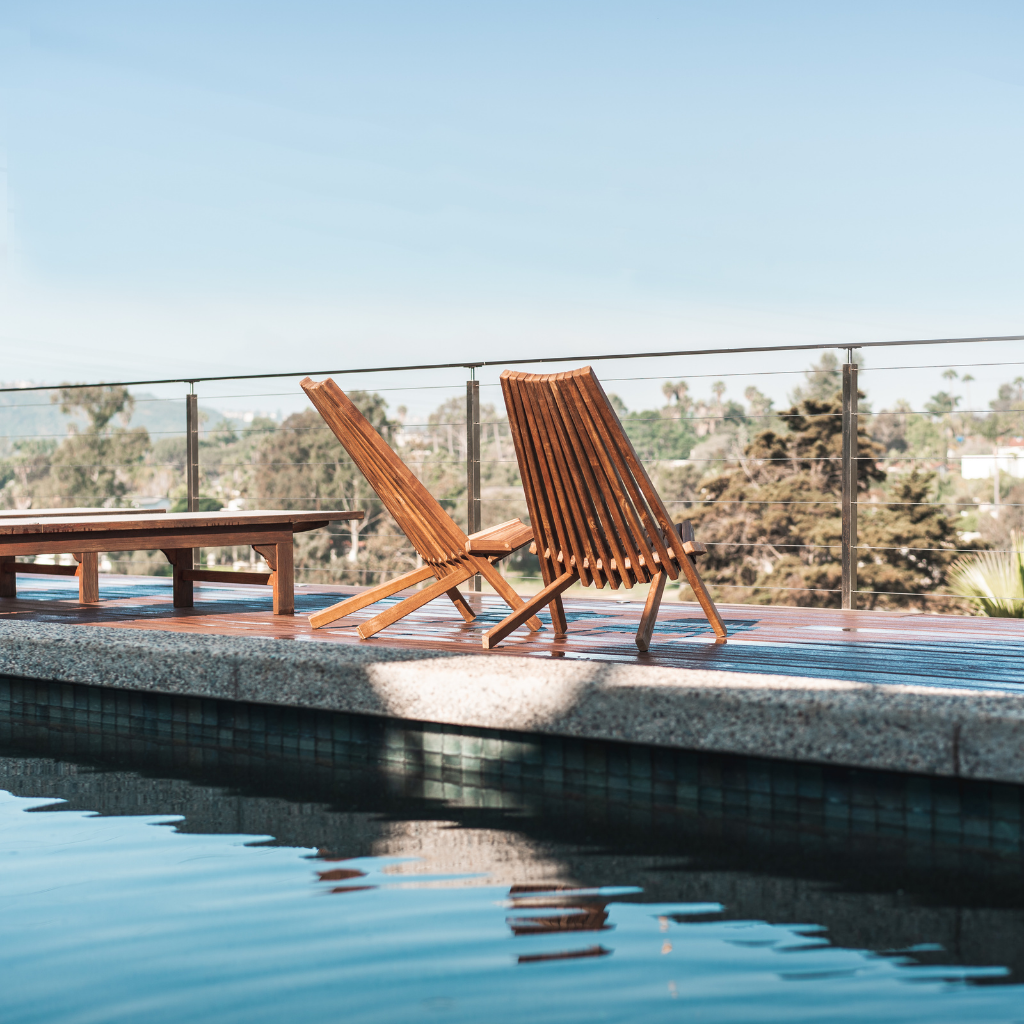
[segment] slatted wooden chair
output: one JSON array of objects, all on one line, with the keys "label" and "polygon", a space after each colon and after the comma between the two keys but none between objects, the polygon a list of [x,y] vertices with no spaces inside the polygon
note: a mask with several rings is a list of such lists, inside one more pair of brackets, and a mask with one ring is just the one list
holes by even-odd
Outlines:
[{"label": "slatted wooden chair", "polygon": [[[531,542],[532,529],[516,519],[467,536],[382,438],[331,378],[318,382],[306,377],[301,386],[425,563],[422,567],[399,576],[355,596],[309,616],[311,625],[316,629],[434,577],[436,581],[358,626],[358,633],[365,640],[437,597],[446,593],[468,623],[476,615],[457,587],[479,573],[515,611],[523,608],[523,602],[492,563]],[[531,614],[520,619],[532,630],[543,629],[538,617]]]},{"label": "slatted wooden chair", "polygon": [[685,576],[718,638],[728,633],[697,571],[694,557],[707,550],[694,539],[691,523],[674,524],[590,366],[572,371],[546,375],[504,371],[501,381],[545,586],[540,592],[484,635],[483,648],[493,648],[529,617],[548,604],[557,636],[568,630],[560,594],[579,580],[584,586],[627,588],[645,582],[651,585],[636,638],[638,649],[647,652],[666,582]]}]

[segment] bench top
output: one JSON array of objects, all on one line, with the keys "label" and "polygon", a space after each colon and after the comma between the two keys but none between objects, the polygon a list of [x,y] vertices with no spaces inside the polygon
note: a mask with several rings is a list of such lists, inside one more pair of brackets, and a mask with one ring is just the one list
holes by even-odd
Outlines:
[{"label": "bench top", "polygon": [[133,510],[119,515],[99,514],[92,516],[46,516],[33,519],[0,515],[0,536],[12,536],[120,532],[133,530],[174,533],[184,530],[200,530],[221,527],[234,527],[241,531],[256,526],[289,526],[295,532],[303,532],[334,521],[363,519],[365,512],[344,510],[290,511],[248,510],[224,512],[199,512],[152,515]]},{"label": "bench top", "polygon": [[61,517],[66,518],[71,517],[80,518],[86,516],[140,515],[164,514],[166,510],[162,508],[141,508],[137,509],[125,508],[80,508],[71,507],[67,508],[53,508],[0,510],[0,519],[28,519]]}]

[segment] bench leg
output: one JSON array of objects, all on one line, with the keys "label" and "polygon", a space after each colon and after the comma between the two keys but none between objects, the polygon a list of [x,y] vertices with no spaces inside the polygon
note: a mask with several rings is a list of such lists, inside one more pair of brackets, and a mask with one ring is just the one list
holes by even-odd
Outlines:
[{"label": "bench leg", "polygon": [[98,552],[86,552],[80,554],[75,552],[74,557],[79,564],[76,571],[79,584],[79,603],[85,605],[99,603],[98,580]]},{"label": "bench leg", "polygon": [[16,574],[12,571],[5,571],[6,566],[13,566],[16,560],[14,556],[0,556],[0,597],[7,597],[12,598],[16,597]]},{"label": "bench leg", "polygon": [[173,608],[192,608],[194,604],[194,593],[192,581],[184,578],[182,572],[193,569],[193,554],[192,549],[162,549],[172,567],[173,591]]},{"label": "bench leg", "polygon": [[293,537],[289,535],[288,539],[279,541],[276,545],[276,563],[272,579],[273,585],[273,614],[278,615],[294,615],[294,598]]}]

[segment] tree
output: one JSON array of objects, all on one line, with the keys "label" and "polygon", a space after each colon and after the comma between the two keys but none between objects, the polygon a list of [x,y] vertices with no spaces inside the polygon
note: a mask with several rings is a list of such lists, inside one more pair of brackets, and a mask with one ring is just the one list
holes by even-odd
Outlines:
[{"label": "tree", "polygon": [[765,419],[771,414],[773,405],[773,400],[764,394],[757,388],[753,386],[748,386],[744,392],[744,396],[750,407],[750,414],[751,418],[760,419]]},{"label": "tree", "polygon": [[[333,577],[343,578],[360,564],[363,533],[371,532],[385,513],[383,506],[347,453],[314,409],[292,415],[271,432],[264,427],[253,456],[255,499],[259,507],[286,509],[362,509],[367,513],[362,521],[352,520],[345,524],[348,534],[347,550],[340,554],[336,546],[337,536],[325,530],[296,536],[296,565],[300,567],[334,567]],[[392,426],[386,415],[386,403],[380,395],[352,391],[348,396],[386,441],[390,441]],[[335,565],[342,558],[344,565]]]},{"label": "tree", "polygon": [[[702,573],[710,586],[723,588],[726,600],[811,606],[839,606],[841,574],[841,399],[835,393],[829,400],[806,398],[784,415],[790,431],[763,430],[746,446],[740,464],[703,480],[700,503],[686,512],[710,550],[702,561]],[[955,527],[942,510],[916,504],[874,505],[864,501],[869,491],[887,480],[876,460],[882,450],[859,425],[858,491],[863,512],[859,526],[860,589],[892,593],[893,598],[873,594],[866,602],[871,608],[903,605],[900,593],[922,594],[936,589],[955,545]],[[914,473],[897,481],[892,499],[900,503],[924,502],[931,485],[931,476]],[[940,552],[916,553],[911,548],[942,548]]]},{"label": "tree", "polygon": [[687,458],[697,438],[688,419],[680,415],[678,404],[665,406],[660,410],[649,410],[637,412],[628,412],[620,416],[623,426],[639,457],[646,462],[683,460]]},{"label": "tree", "polygon": [[[125,387],[96,386],[85,388],[61,388],[51,399],[60,403],[63,414],[84,413],[89,423],[83,433],[73,420],[68,427],[68,435],[52,455],[50,472],[55,492],[47,498],[47,503],[59,507],[79,505],[109,505],[128,494],[134,485],[136,475],[150,446],[149,435],[145,428],[127,429],[135,401]],[[111,428],[110,422],[118,416],[126,426]]]},{"label": "tree", "polygon": [[662,387],[662,391],[666,398],[670,406],[674,406],[683,412],[687,411],[692,405],[692,401],[689,396],[689,388],[684,379],[676,382],[670,381],[665,382]]},{"label": "tree", "polygon": [[3,494],[3,507],[27,508],[43,494],[48,499],[52,486],[49,482],[51,460],[58,446],[52,439],[16,439],[11,446],[11,457],[5,472],[6,479]]},{"label": "tree", "polygon": [[897,454],[907,452],[909,448],[908,431],[911,421],[912,408],[905,399],[899,399],[892,410],[884,409],[871,419],[871,432],[873,440],[879,444],[884,453]]},{"label": "tree", "polygon": [[812,367],[804,373],[805,381],[803,385],[798,385],[790,395],[790,402],[795,406],[808,399],[827,400],[831,398],[840,386],[840,374],[839,361],[834,352],[826,350]]},{"label": "tree", "polygon": [[1010,383],[1001,385],[998,390],[997,398],[990,403],[990,407],[993,411],[986,419],[985,435],[995,444],[1000,437],[1010,436],[1019,437],[1024,435],[1024,377],[1017,377]]},{"label": "tree", "polygon": [[945,391],[940,391],[930,397],[930,398],[925,404],[925,410],[936,418],[946,417],[952,414],[962,398]]},{"label": "tree", "polygon": [[[952,447],[957,425],[954,421],[954,413],[962,398],[947,391],[939,391],[930,398],[925,404],[925,410],[932,415],[934,421],[941,423],[945,437],[945,449],[942,454],[944,467],[948,465],[949,451]],[[959,376],[954,369],[948,369],[943,373],[943,377],[951,382]]]}]

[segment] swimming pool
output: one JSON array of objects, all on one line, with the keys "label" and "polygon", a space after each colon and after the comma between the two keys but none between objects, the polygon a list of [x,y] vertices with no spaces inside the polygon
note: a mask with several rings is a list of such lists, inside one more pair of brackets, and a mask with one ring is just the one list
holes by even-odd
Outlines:
[{"label": "swimming pool", "polygon": [[[112,714],[80,728],[23,695],[0,710],[0,955],[5,968],[0,1003],[4,1022],[308,1021],[1019,1021],[1024,1018],[1024,923],[1020,846],[1011,832],[1014,792],[967,787],[944,814],[961,822],[956,833],[910,828],[913,802],[903,795],[903,823],[876,814],[870,827],[843,833],[779,800],[765,808],[731,798],[668,809],[632,790],[607,785],[600,800],[562,777],[546,801],[484,777],[476,787],[430,789],[430,765],[410,763],[400,774],[386,758],[303,749],[300,722],[295,725],[294,757],[282,759],[288,735],[270,752],[221,735],[216,762],[202,754],[219,732],[192,701],[194,730],[136,736]],[[856,772],[848,786],[884,809],[916,782]],[[703,779],[721,782],[737,765],[704,756]]]}]

